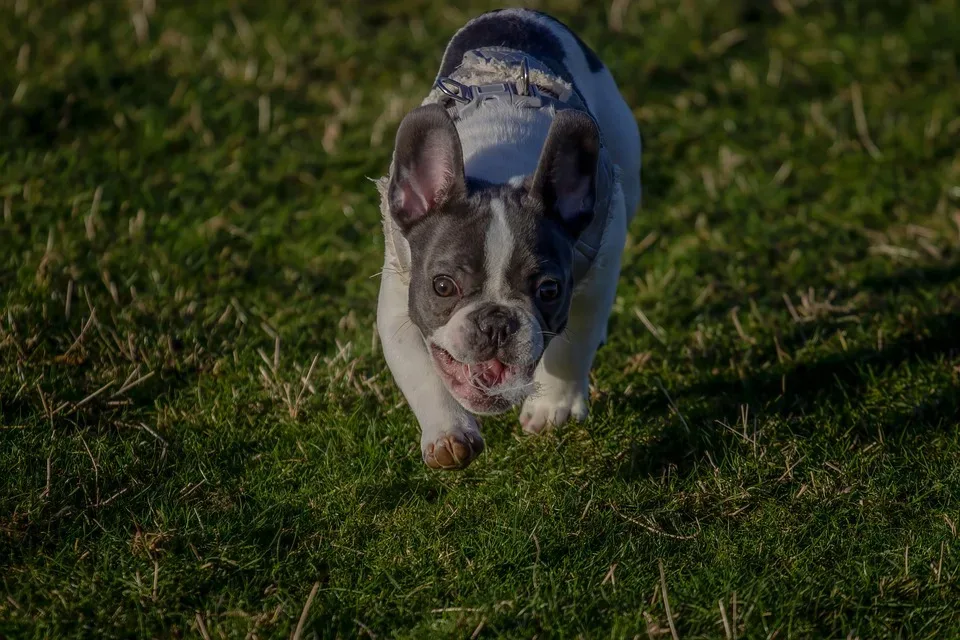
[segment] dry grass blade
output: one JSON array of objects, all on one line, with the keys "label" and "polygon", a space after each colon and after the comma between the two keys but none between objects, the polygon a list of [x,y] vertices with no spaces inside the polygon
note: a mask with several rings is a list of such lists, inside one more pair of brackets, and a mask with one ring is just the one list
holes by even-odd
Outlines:
[{"label": "dry grass blade", "polygon": [[154,560],[154,569],[152,587],[151,593],[153,601],[156,601],[158,596],[159,565],[158,561]]},{"label": "dry grass blade", "polygon": [[210,640],[210,636],[206,627],[204,619],[201,613],[197,612],[195,616],[195,619],[197,626],[198,631],[204,640]]},{"label": "dry grass blade", "polygon": [[690,427],[680,410],[664,386],[661,380],[657,377],[657,384],[666,398],[670,406],[679,418],[684,426],[688,434],[690,431]]},{"label": "dry grass blade", "polygon": [[720,35],[708,48],[709,52],[714,55],[720,55],[730,48],[746,39],[748,33],[744,30],[739,28],[735,28]]},{"label": "dry grass blade", "polygon": [[480,620],[477,626],[474,630],[470,637],[470,640],[476,640],[484,628],[486,623],[486,619],[485,617]]},{"label": "dry grass blade", "polygon": [[666,342],[662,329],[653,324],[639,307],[634,308],[635,314],[645,327],[657,340],[663,344],[666,344]]},{"label": "dry grass blade", "polygon": [[[80,345],[82,340],[90,327],[95,322],[96,316],[96,310],[94,307],[91,311],[87,321],[82,328],[80,333],[78,336],[65,353],[61,355],[61,359],[67,357],[74,349]],[[67,312],[69,316],[69,306]]]},{"label": "dry grass blade", "polygon": [[69,321],[71,315],[73,295],[74,291],[74,281],[71,279],[68,283],[66,296],[65,303],[65,318]]},{"label": "dry grass blade", "polygon": [[631,0],[612,0],[608,12],[608,28],[615,33],[619,33],[623,31],[624,21]]},{"label": "dry grass blade", "polygon": [[261,95],[258,101],[258,129],[261,134],[269,132],[271,120],[271,104],[269,95]]},{"label": "dry grass blade", "polygon": [[46,463],[46,483],[45,488],[40,497],[42,498],[49,497],[51,488],[51,484],[52,466],[51,457],[48,455]]},{"label": "dry grass blade", "polygon": [[851,87],[851,95],[857,132],[862,143],[872,157],[877,160],[882,159],[882,154],[871,138],[870,135],[864,109],[862,92],[859,83],[854,83]]},{"label": "dry grass blade", "polygon": [[307,599],[302,610],[297,626],[294,632],[291,636],[292,640],[300,640],[302,636],[304,627],[306,623],[312,603],[319,589],[320,584],[319,582],[315,582]]},{"label": "dry grass blade", "polygon": [[662,560],[658,560],[659,573],[660,577],[660,583],[663,601],[668,623],[673,640],[679,640],[679,636],[675,625],[669,600],[664,568],[663,565]]},{"label": "dry grass blade", "polygon": [[718,604],[725,633],[726,638],[729,640],[733,638],[731,627],[727,615],[722,597],[718,602]]},{"label": "dry grass blade", "polygon": [[735,329],[741,340],[751,345],[756,344],[756,340],[747,334],[746,333],[742,326],[738,315],[739,307],[735,307],[730,310],[730,316]]},{"label": "dry grass blade", "polygon": [[611,505],[611,509],[618,515],[625,520],[638,526],[653,534],[676,540],[682,541],[695,539],[700,534],[699,529],[696,534],[685,535],[679,534],[673,534],[666,532],[652,524],[646,523],[636,518],[621,513],[615,506]]},{"label": "dry grass blade", "polygon": [[619,564],[615,563],[610,566],[601,583],[601,586],[611,583],[615,588],[616,582],[615,572],[618,565]]},{"label": "dry grass blade", "polygon": [[308,387],[317,362],[321,354],[317,353],[312,361],[308,371],[302,382],[301,389],[297,396],[294,405],[290,408],[292,418],[296,418],[298,414],[302,399],[305,392]]},{"label": "dry grass blade", "polygon": [[74,406],[74,410],[78,409],[84,406],[96,398],[100,395],[115,383],[115,381],[111,381],[106,384],[93,393],[87,396]]},{"label": "dry grass blade", "polygon": [[155,374],[155,371],[151,371],[145,375],[140,377],[135,380],[131,382],[126,382],[119,390],[114,393],[111,397],[116,397],[137,386],[149,379]]},{"label": "dry grass blade", "polygon": [[99,496],[99,466],[84,438],[80,435],[80,440],[84,447],[93,467],[95,486],[95,504],[98,505],[100,501]]}]

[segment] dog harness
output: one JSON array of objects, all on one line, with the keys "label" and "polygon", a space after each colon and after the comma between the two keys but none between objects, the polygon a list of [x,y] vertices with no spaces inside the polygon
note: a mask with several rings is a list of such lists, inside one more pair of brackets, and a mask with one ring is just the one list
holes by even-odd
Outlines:
[{"label": "dog harness", "polygon": [[[455,121],[467,119],[490,101],[506,102],[518,109],[551,109],[555,112],[567,109],[576,109],[593,118],[584,99],[575,86],[564,82],[559,71],[563,67],[554,60],[541,60],[521,51],[500,47],[489,47],[467,51],[460,65],[450,76],[437,76],[434,88],[424,103],[436,102],[444,106]],[[597,257],[611,212],[611,202],[619,176],[619,169],[612,163],[601,134],[596,179],[596,189],[593,219],[576,242],[573,274],[575,283],[579,283]],[[485,72],[479,75],[489,76],[489,70],[494,70],[496,76],[507,78],[497,82],[484,84],[469,84],[467,78],[481,69]]]}]

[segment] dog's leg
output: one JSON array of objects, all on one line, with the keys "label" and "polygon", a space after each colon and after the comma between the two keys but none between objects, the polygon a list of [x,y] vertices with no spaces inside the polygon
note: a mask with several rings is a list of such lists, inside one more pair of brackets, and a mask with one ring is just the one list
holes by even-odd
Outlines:
[{"label": "dog's leg", "polygon": [[609,222],[601,250],[585,279],[574,293],[566,330],[550,342],[535,373],[536,392],[524,402],[520,414],[520,421],[525,432],[538,433],[548,426],[560,426],[571,418],[581,422],[588,414],[589,375],[597,349],[605,341],[609,316],[615,297],[620,268],[620,260],[626,237],[626,218],[621,191],[615,203],[619,210]]},{"label": "dog's leg", "polygon": [[388,264],[382,276],[377,318],[378,329],[387,364],[421,427],[421,448],[424,461],[430,468],[463,469],[482,452],[484,445],[476,419],[463,408],[447,391],[434,369],[432,361],[418,329],[408,318],[408,289]]}]

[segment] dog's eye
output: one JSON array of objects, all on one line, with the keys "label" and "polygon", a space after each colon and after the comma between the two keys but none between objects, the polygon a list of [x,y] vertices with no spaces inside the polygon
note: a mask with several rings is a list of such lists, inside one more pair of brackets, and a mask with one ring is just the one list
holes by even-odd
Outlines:
[{"label": "dog's eye", "polygon": [[540,284],[537,291],[537,297],[544,302],[550,302],[556,300],[560,294],[560,284],[555,280],[546,280]]},{"label": "dog's eye", "polygon": [[447,276],[437,276],[433,281],[434,292],[441,297],[449,297],[458,293],[458,288],[453,279]]}]

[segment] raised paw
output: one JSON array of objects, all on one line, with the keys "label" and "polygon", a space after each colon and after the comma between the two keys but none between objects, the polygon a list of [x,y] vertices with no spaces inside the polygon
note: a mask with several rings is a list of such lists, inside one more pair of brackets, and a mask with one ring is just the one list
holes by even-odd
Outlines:
[{"label": "raised paw", "polygon": [[530,397],[524,402],[520,414],[520,421],[524,431],[531,434],[537,434],[548,428],[561,426],[571,418],[578,422],[584,421],[588,414],[588,407],[585,393],[573,388],[561,390],[547,390],[539,395]]},{"label": "raised paw", "polygon": [[423,460],[427,466],[434,469],[453,470],[465,469],[484,449],[484,442],[479,432],[455,432],[441,434],[436,440],[423,444],[422,449]]}]

